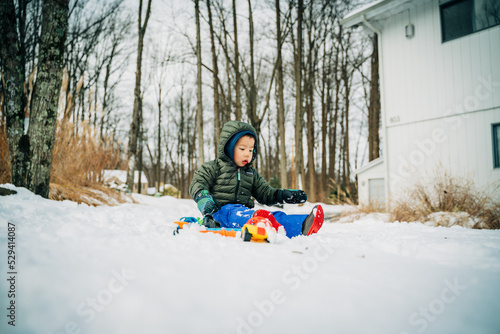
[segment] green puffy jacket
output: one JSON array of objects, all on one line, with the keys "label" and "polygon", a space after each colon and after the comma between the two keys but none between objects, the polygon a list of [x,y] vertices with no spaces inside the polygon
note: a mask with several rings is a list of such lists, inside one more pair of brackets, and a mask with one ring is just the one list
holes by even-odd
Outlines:
[{"label": "green puffy jacket", "polygon": [[[258,142],[255,129],[249,124],[237,121],[229,121],[224,126],[221,132],[218,149],[218,158],[214,160],[204,163],[195,173],[189,188],[189,192],[193,199],[198,192],[202,190],[208,190],[212,195],[218,205],[218,209],[227,204],[242,204],[250,208],[254,207],[253,197],[260,203],[268,205],[275,204],[275,193],[278,189],[272,188],[255,169],[250,166],[257,154],[258,150]],[[224,149],[230,138],[237,133],[244,131],[249,131],[255,134],[256,142],[252,161],[244,167],[238,167],[230,157],[225,154]]]}]

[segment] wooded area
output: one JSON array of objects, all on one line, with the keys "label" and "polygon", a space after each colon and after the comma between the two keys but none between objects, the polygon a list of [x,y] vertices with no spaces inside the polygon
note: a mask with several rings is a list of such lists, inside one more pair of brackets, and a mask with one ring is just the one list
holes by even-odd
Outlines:
[{"label": "wooded area", "polygon": [[[65,1],[64,10],[58,9],[64,1],[34,0],[2,1],[0,32],[0,68],[2,73],[0,137],[8,137],[10,159],[0,150],[0,159],[11,164],[10,175],[15,185],[23,186],[48,197],[48,182],[57,122],[59,135],[71,133],[74,138],[93,137],[92,143],[111,155],[108,163],[89,163],[85,179],[98,182],[104,168],[128,167],[127,185],[133,186],[133,170],[144,170],[150,185],[159,190],[161,184],[173,184],[185,198],[192,175],[201,163],[215,158],[219,133],[224,122],[235,119],[250,122],[258,131],[260,148],[255,167],[275,187],[305,189],[311,201],[356,201],[356,182],[353,170],[380,155],[380,101],[376,36],[370,36],[359,30],[344,30],[339,23],[340,19],[361,4],[353,0],[296,0],[279,1],[193,0],[180,17],[169,16],[160,10],[162,3],[153,0],[126,2],[120,0],[95,3],[81,0]],[[135,87],[125,86],[123,77],[133,71],[135,75]],[[46,87],[52,94],[41,92],[42,87]],[[59,131],[69,125],[73,131]],[[115,161],[117,151],[123,163]],[[155,21],[155,14],[163,16]]]}]

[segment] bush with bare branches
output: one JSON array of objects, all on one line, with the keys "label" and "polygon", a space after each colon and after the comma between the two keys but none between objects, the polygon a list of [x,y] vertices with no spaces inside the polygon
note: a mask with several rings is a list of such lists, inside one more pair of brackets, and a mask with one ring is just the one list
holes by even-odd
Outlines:
[{"label": "bush with bare branches", "polygon": [[[59,200],[66,199],[89,204],[112,204],[119,202],[127,201],[127,199],[119,199],[124,195],[118,195],[115,191],[102,186],[102,177],[104,169],[113,169],[121,167],[122,162],[120,150],[111,138],[106,138],[102,142],[94,132],[94,127],[84,123],[79,125],[79,130],[75,133],[74,125],[68,121],[58,125],[51,174],[51,187],[50,198]],[[106,201],[106,194],[113,199]]]},{"label": "bush with bare branches", "polygon": [[121,161],[119,148],[113,142],[112,138],[106,139],[102,143],[93,132],[94,128],[86,123],[80,124],[77,133],[74,133],[74,128],[72,123],[64,123],[58,127],[54,151],[51,181],[59,183],[70,182],[85,185],[101,181],[102,173],[104,169],[113,169],[119,166]]},{"label": "bush with bare branches", "polygon": [[[475,186],[473,181],[465,177],[454,176],[443,168],[440,168],[430,177],[425,180],[419,180],[414,183],[401,192],[402,196],[390,207],[395,220],[402,221],[416,221],[425,222],[430,220],[437,215],[434,213],[443,212],[455,213],[453,216],[456,222],[473,220],[472,227],[477,228],[500,229],[500,202],[494,196],[500,185],[494,185],[487,191],[479,191]],[[465,212],[468,215],[456,215],[461,212]]]}]

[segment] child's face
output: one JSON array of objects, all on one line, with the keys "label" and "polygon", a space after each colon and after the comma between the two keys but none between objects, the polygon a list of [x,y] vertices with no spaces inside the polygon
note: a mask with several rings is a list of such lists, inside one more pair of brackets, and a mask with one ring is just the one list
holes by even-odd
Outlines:
[{"label": "child's face", "polygon": [[243,167],[252,161],[254,147],[255,143],[255,139],[250,136],[244,136],[237,140],[234,150],[234,161],[238,167]]}]

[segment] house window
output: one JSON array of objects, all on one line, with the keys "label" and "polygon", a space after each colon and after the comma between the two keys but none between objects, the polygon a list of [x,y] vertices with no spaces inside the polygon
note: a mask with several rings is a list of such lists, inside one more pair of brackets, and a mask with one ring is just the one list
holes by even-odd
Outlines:
[{"label": "house window", "polygon": [[493,156],[494,168],[500,168],[500,123],[498,123],[492,125],[492,132],[493,146],[492,144],[493,150]]},{"label": "house window", "polygon": [[442,41],[445,42],[451,40],[482,30],[495,26],[500,24],[500,2],[497,0],[451,0],[440,5],[440,10],[442,33]]}]

